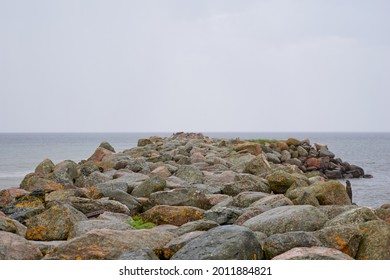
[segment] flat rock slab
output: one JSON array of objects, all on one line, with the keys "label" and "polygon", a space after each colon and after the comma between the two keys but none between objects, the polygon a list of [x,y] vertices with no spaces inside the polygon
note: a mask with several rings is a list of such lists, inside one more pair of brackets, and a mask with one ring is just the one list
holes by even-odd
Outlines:
[{"label": "flat rock slab", "polygon": [[273,234],[294,231],[315,231],[321,229],[327,220],[327,216],[320,210],[315,207],[308,205],[299,205],[295,206],[283,206],[272,209],[250,219],[242,224],[254,231],[261,231],[269,236]]},{"label": "flat rock slab", "polygon": [[244,227],[232,225],[227,226],[221,226],[210,230],[199,237],[191,241],[178,251],[171,259],[176,260],[205,260],[209,259],[220,260],[239,260],[262,259],[263,253],[260,245],[252,231]]},{"label": "flat rock slab", "polygon": [[314,247],[308,248],[304,247],[304,248],[297,247],[290,250],[284,253],[273,258],[273,260],[354,260],[349,256],[333,248],[321,247]]}]

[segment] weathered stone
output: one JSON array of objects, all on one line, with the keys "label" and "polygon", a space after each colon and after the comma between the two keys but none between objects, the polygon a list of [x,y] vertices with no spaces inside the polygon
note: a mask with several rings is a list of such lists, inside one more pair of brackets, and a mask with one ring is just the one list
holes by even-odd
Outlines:
[{"label": "weathered stone", "polygon": [[242,225],[248,220],[265,212],[271,209],[269,206],[264,206],[262,207],[258,207],[248,208],[235,220],[234,224],[238,225]]},{"label": "weathered stone", "polygon": [[238,217],[242,215],[243,211],[239,209],[235,208],[225,207],[218,207],[214,206],[212,209],[208,210],[204,213],[205,218],[208,220],[214,221],[221,225],[232,224],[236,221]]},{"label": "weathered stone", "polygon": [[164,191],[156,192],[150,195],[150,197],[155,204],[160,205],[183,206],[190,206],[197,207],[203,209],[208,209],[212,207],[208,200],[205,194],[197,190],[186,188],[176,189],[169,191]]},{"label": "weathered stone", "polygon": [[351,257],[345,254],[338,250],[332,248],[320,247],[312,247],[308,248],[304,247],[296,247],[284,253],[273,258],[273,260],[353,260]]},{"label": "weathered stone", "polygon": [[150,178],[149,177],[143,174],[131,172],[130,172],[125,175],[119,178],[102,183],[98,184],[97,185],[90,188],[93,193],[95,193],[91,196],[95,198],[100,198],[107,195],[109,191],[118,190],[123,190],[121,191],[132,193],[130,192],[134,189],[134,185],[138,183],[146,180]]},{"label": "weathered stone", "polygon": [[321,229],[327,220],[326,215],[320,210],[315,207],[308,205],[300,205],[298,206],[283,206],[272,209],[250,219],[246,221],[243,225],[254,231],[261,231],[268,235],[293,231],[313,231]]},{"label": "weathered stone", "polygon": [[100,143],[99,147],[103,148],[114,153],[115,153],[115,149],[113,148],[111,144],[105,141],[104,141]]},{"label": "weathered stone", "polygon": [[358,251],[356,255],[356,259],[361,260],[390,260],[390,225],[383,221],[371,221],[364,223],[359,226],[360,231],[363,233],[363,237],[360,243]]},{"label": "weathered stone", "polygon": [[235,182],[232,184],[226,184],[226,185],[222,187],[222,193],[225,194],[232,196],[236,196],[240,193],[249,191],[269,193],[271,192],[271,190],[268,184],[260,178],[254,175],[248,174],[237,174],[235,178]]},{"label": "weathered stone", "polygon": [[240,260],[262,259],[263,253],[260,245],[253,232],[244,227],[232,225],[233,226],[223,226],[212,229],[193,240],[188,243],[178,251],[172,258],[174,260],[208,260],[206,259],[223,260],[233,259]]},{"label": "weathered stone", "polygon": [[152,144],[154,143],[149,139],[139,139],[137,143],[138,148],[139,147],[141,147]]},{"label": "weathered stone", "polygon": [[287,160],[291,159],[291,153],[287,150],[283,150],[281,153],[281,160],[282,162],[286,162]]},{"label": "weathered stone", "polygon": [[69,203],[75,208],[85,214],[98,211],[105,211],[117,213],[121,213],[129,215],[130,211],[127,206],[117,201],[110,200],[106,199],[96,199],[98,200],[84,198],[74,197],[69,200]]},{"label": "weathered stone", "polygon": [[53,171],[49,176],[49,180],[50,179],[62,185],[74,185],[78,176],[79,176],[79,172],[78,165],[74,162],[70,160],[66,160],[54,166]]},{"label": "weathered stone", "polygon": [[139,185],[134,188],[131,194],[136,197],[148,197],[153,193],[158,191],[162,191],[166,186],[166,180],[162,178],[157,176],[154,176],[146,180]]},{"label": "weathered stone", "polygon": [[302,145],[302,142],[301,141],[294,138],[289,138],[288,140],[287,138],[286,144],[290,146],[298,146]]},{"label": "weathered stone", "polygon": [[133,221],[133,219],[129,216],[125,214],[120,213],[116,213],[105,211],[96,218],[97,220],[101,220],[105,221],[106,220],[119,222],[124,223]]},{"label": "weathered stone", "polygon": [[113,152],[102,147],[98,147],[95,151],[93,155],[89,158],[88,157],[88,161],[96,162],[100,162],[104,160],[106,158],[114,154],[113,153]]},{"label": "weathered stone", "polygon": [[299,157],[301,157],[306,158],[309,154],[307,150],[301,146],[299,146],[297,147],[297,151],[299,155]]},{"label": "weathered stone", "polygon": [[364,223],[368,221],[375,220],[379,220],[379,219],[375,214],[375,213],[372,209],[365,207],[362,207],[358,208],[352,209],[342,213],[339,215],[328,221],[325,225],[326,227],[331,226],[337,226],[350,224],[352,225],[356,225]]},{"label": "weathered stone", "polygon": [[135,250],[148,248],[154,251],[161,250],[165,244],[166,244],[175,237],[175,235],[166,231],[140,230],[130,230],[124,231],[105,229],[89,231],[88,233],[77,238],[72,239],[65,243],[55,247],[53,251],[46,255],[44,259],[61,260],[76,260],[80,259],[93,260],[98,260],[105,259],[112,260],[117,259],[125,253]]},{"label": "weathered stone", "polygon": [[182,235],[177,238],[173,239],[167,244],[164,246],[163,251],[162,253],[165,259],[169,259],[179,250],[184,246],[194,239],[205,233],[204,231],[194,231]]},{"label": "weathered stone", "polygon": [[188,188],[191,189],[199,191],[205,194],[220,194],[221,192],[221,187],[215,186],[211,186],[203,184],[191,184],[193,185],[189,185]]},{"label": "weathered stone", "polygon": [[269,206],[270,208],[274,208],[282,206],[293,205],[292,201],[283,195],[281,194],[277,194],[279,195],[270,195],[263,198],[251,204],[250,207],[258,207]]},{"label": "weathered stone", "polygon": [[32,245],[25,239],[18,235],[8,232],[0,231],[0,260],[37,260],[42,258],[43,256],[39,249]]},{"label": "weathered stone", "polygon": [[312,194],[308,192],[304,191],[301,193],[294,199],[292,201],[294,205],[311,205],[317,207],[320,205],[317,198]]},{"label": "weathered stone", "polygon": [[332,179],[332,180],[336,179],[340,179],[343,178],[343,174],[341,170],[340,169],[337,169],[333,170],[325,170],[325,175],[328,179]]},{"label": "weathered stone", "polygon": [[15,220],[9,219],[8,217],[4,216],[0,216],[0,231],[6,231],[8,232],[17,234],[23,237],[25,236],[27,228],[22,224]]},{"label": "weathered stone", "polygon": [[159,260],[158,256],[152,250],[148,248],[143,248],[135,250],[123,253],[118,259],[121,260]]},{"label": "weathered stone", "polygon": [[50,208],[42,213],[31,218],[26,221],[27,228],[26,237],[27,239],[34,240],[48,241],[55,240],[67,240],[69,233],[73,227],[78,221],[87,220],[87,217],[77,210],[70,206],[65,204],[66,205],[55,205]]},{"label": "weathered stone", "polygon": [[266,157],[268,162],[274,163],[276,164],[280,164],[281,162],[280,158],[275,154],[273,153],[266,153]]},{"label": "weathered stone", "polygon": [[291,174],[287,172],[281,170],[277,170],[266,177],[269,183],[271,189],[274,193],[279,194],[283,194],[295,183],[297,184],[296,185],[300,187],[304,187],[309,185],[309,180],[303,175],[296,173]]},{"label": "weathered stone", "polygon": [[145,221],[152,222],[158,225],[165,224],[170,224],[180,226],[188,222],[198,220],[204,218],[204,210],[195,207],[187,206],[174,206],[158,205],[147,211],[141,214],[141,216]]},{"label": "weathered stone", "polygon": [[205,171],[203,172],[205,177],[204,183],[207,185],[214,186],[219,186],[219,187],[223,186],[227,184],[232,184],[236,181],[235,180],[237,173],[236,173],[232,171],[224,171],[220,173],[214,173]]},{"label": "weathered stone", "polygon": [[34,174],[32,175],[26,175],[26,176],[23,180],[20,186],[20,188],[30,192],[35,191],[42,191],[49,192],[57,190],[64,189],[63,185],[48,179],[42,178]]},{"label": "weathered stone", "polygon": [[249,153],[254,155],[257,156],[260,154],[261,154],[262,150],[261,145],[256,143],[245,142],[234,146],[233,149],[238,152],[243,153]]},{"label": "weathered stone", "polygon": [[88,198],[87,197],[88,192],[86,190],[82,189],[68,189],[66,190],[61,190],[55,191],[48,193],[46,193],[45,197],[45,201],[47,202],[60,201],[65,201],[65,202],[74,197]]},{"label": "weathered stone", "polygon": [[336,249],[354,258],[355,257],[361,240],[363,235],[362,232],[359,231],[358,226],[350,225],[337,225],[339,226],[326,227],[320,230],[315,232],[314,234],[321,242],[324,246]]},{"label": "weathered stone", "polygon": [[179,236],[190,232],[197,231],[206,231],[218,226],[219,226],[219,224],[213,221],[209,220],[198,220],[190,222],[184,224],[178,228],[174,230],[172,230],[173,233]]},{"label": "weathered stone", "polygon": [[114,191],[109,191],[106,193],[106,197],[107,197],[111,200],[117,201],[126,206],[130,211],[129,215],[136,215],[142,211],[142,206],[140,202],[135,198],[131,195],[121,190],[112,190]]},{"label": "weathered stone", "polygon": [[298,247],[303,247],[322,246],[322,243],[311,233],[300,231],[295,231],[293,232],[289,232],[281,234],[275,234],[271,236],[264,240],[263,246],[264,254],[266,259],[271,259],[283,253],[288,251],[293,248]]},{"label": "weathered stone", "polygon": [[312,168],[311,167],[315,170],[316,169],[320,169],[321,167],[321,161],[318,159],[314,157],[310,158],[309,157],[306,161],[306,165],[308,168]]},{"label": "weathered stone", "polygon": [[76,186],[79,187],[88,187],[95,186],[98,184],[106,182],[111,180],[112,179],[111,176],[109,176],[99,171],[95,171],[88,176],[82,175],[78,177],[75,183]]},{"label": "weathered stone", "polygon": [[322,205],[318,207],[318,208],[326,214],[328,218],[328,220],[330,220],[334,218],[344,212],[354,209],[358,208],[358,206],[354,205]]},{"label": "weathered stone", "polygon": [[261,154],[257,156],[245,165],[244,172],[247,173],[255,175],[261,175],[271,170],[271,168],[268,162],[263,154]]},{"label": "weathered stone", "polygon": [[233,198],[233,202],[232,205],[237,207],[244,208],[249,207],[252,203],[270,195],[271,194],[260,192],[253,192],[247,191],[249,192],[242,192]]},{"label": "weathered stone", "polygon": [[68,237],[68,239],[70,239],[78,237],[83,235],[93,230],[99,229],[124,230],[130,230],[134,229],[133,227],[126,223],[115,220],[99,220],[97,219],[93,220],[84,220],[76,222],[69,232]]},{"label": "weathered stone", "polygon": [[5,189],[0,191],[0,209],[8,206],[15,202],[16,197],[24,195],[30,193],[27,191],[22,189],[16,188],[12,188],[8,189]]},{"label": "weathered stone", "polygon": [[35,174],[37,174],[39,176],[46,176],[53,171],[55,166],[53,162],[49,159],[44,159],[35,169]]},{"label": "weathered stone", "polygon": [[207,194],[206,196],[209,202],[212,206],[214,206],[226,200],[231,199],[231,196],[223,194]]},{"label": "weathered stone", "polygon": [[176,173],[176,176],[181,179],[185,181],[190,184],[199,184],[203,183],[204,179],[203,173],[199,169],[194,166],[190,165],[183,165],[179,167]]},{"label": "weathered stone", "polygon": [[158,166],[158,167],[154,169],[151,173],[152,176],[158,176],[163,178],[167,178],[171,176],[171,173],[166,166]]},{"label": "weathered stone", "polygon": [[325,157],[334,158],[335,156],[332,152],[328,150],[326,146],[324,146],[320,148],[319,151],[319,156],[321,157]]},{"label": "weathered stone", "polygon": [[55,247],[60,245],[66,243],[66,241],[37,241],[29,240],[29,243],[33,245],[40,250],[43,255],[44,256],[52,251]]},{"label": "weathered stone", "polygon": [[305,191],[315,196],[320,204],[321,205],[350,205],[351,202],[347,193],[344,185],[336,181],[329,181],[325,182],[317,182],[305,189]]}]

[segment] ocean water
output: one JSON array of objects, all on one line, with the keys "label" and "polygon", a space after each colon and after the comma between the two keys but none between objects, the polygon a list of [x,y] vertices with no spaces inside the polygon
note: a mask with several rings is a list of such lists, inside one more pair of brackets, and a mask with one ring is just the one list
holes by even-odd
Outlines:
[{"label": "ocean water", "polygon": [[[173,133],[0,133],[0,189],[18,186],[25,175],[33,171],[43,159],[48,158],[57,163],[67,159],[77,162],[90,156],[102,141],[107,141],[119,152],[136,146],[138,139],[158,135],[164,137],[169,136]],[[232,133],[203,133],[208,136],[219,138],[231,138],[252,139],[260,138],[275,139],[286,139],[292,137],[299,139],[310,139],[311,143],[319,143],[326,144],[331,151],[344,161],[361,166],[367,174],[374,175],[373,179],[351,179],[354,202],[361,206],[376,207],[386,203],[390,203],[390,133],[285,133]]]}]

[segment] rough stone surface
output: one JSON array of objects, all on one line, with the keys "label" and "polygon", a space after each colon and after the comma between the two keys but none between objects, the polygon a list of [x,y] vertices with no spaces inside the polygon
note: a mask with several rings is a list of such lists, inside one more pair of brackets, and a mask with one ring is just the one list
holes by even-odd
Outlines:
[{"label": "rough stone surface", "polygon": [[219,226],[219,224],[213,221],[209,220],[197,220],[195,221],[189,222],[172,231],[174,233],[179,236],[190,232],[197,231],[206,231],[218,226]]},{"label": "rough stone surface", "polygon": [[148,248],[143,248],[123,253],[118,259],[121,260],[159,260],[158,256],[152,250]]},{"label": "rough stone surface", "polygon": [[32,245],[25,239],[18,235],[8,232],[0,231],[0,260],[37,260],[42,258],[43,256],[39,249]]},{"label": "rough stone surface", "polygon": [[170,224],[180,226],[191,221],[199,220],[204,218],[204,210],[199,208],[188,206],[172,206],[160,205],[155,207],[141,214],[142,218],[149,222],[152,222],[158,225],[165,224]]},{"label": "rough stone surface", "polygon": [[96,219],[92,220],[85,220],[77,222],[72,228],[69,232],[68,239],[79,237],[93,230],[99,229],[124,230],[130,230],[134,229],[134,228],[125,222],[121,222],[114,220],[100,220]]},{"label": "rough stone surface", "polygon": [[364,223],[368,221],[375,220],[379,220],[379,219],[375,214],[375,213],[372,209],[365,207],[359,207],[361,208],[357,208],[344,212],[337,216],[332,219],[325,224],[325,226],[339,226],[349,224],[353,224],[355,225]]},{"label": "rough stone surface", "polygon": [[360,231],[363,233],[363,237],[361,241],[356,255],[356,259],[363,260],[390,260],[390,225],[383,221],[369,221],[359,226]]},{"label": "rough stone surface", "polygon": [[244,171],[245,173],[249,173],[255,175],[261,175],[267,172],[272,169],[271,168],[270,165],[264,155],[261,154],[257,156],[245,165]]},{"label": "rough stone surface", "polygon": [[244,227],[232,225],[233,226],[223,226],[212,229],[191,241],[178,251],[172,258],[174,260],[205,260],[209,259],[220,260],[227,260],[232,259],[241,260],[262,259],[263,253],[260,245],[252,231]]},{"label": "rough stone surface", "polygon": [[307,192],[315,196],[320,204],[321,205],[350,205],[351,201],[346,191],[346,188],[340,183],[336,181],[330,181],[326,182],[317,182],[312,185],[306,189]]},{"label": "rough stone surface", "polygon": [[158,191],[162,191],[166,186],[166,180],[162,178],[157,176],[154,176],[149,179],[146,180],[139,185],[140,186],[135,187],[131,194],[136,197],[148,197],[153,193]]},{"label": "rough stone surface", "polygon": [[251,204],[250,207],[258,207],[269,206],[270,208],[274,208],[278,207],[283,206],[293,205],[293,202],[282,194],[277,194],[279,195],[270,195],[263,198]]},{"label": "rough stone surface", "polygon": [[190,184],[202,184],[204,181],[204,177],[202,171],[201,171],[197,168],[195,166],[189,165],[183,165],[179,167],[176,173],[176,176],[181,179],[185,181]]},{"label": "rough stone surface", "polygon": [[155,204],[159,205],[190,206],[197,207],[203,209],[208,209],[212,207],[208,200],[205,194],[197,190],[186,188],[180,188],[182,189],[177,189],[169,191],[164,191],[152,193],[150,197]]},{"label": "rough stone surface", "polygon": [[346,254],[345,254],[338,250],[332,248],[320,247],[312,247],[308,248],[304,247],[305,248],[296,247],[284,253],[273,258],[273,260],[354,260]]},{"label": "rough stone surface", "polygon": [[263,232],[269,236],[270,235],[278,233],[283,233],[293,231],[314,231],[322,228],[327,220],[326,215],[320,210],[315,207],[308,205],[301,205],[299,206],[283,206],[272,209],[250,219],[246,221],[243,225],[254,231],[259,231]]}]

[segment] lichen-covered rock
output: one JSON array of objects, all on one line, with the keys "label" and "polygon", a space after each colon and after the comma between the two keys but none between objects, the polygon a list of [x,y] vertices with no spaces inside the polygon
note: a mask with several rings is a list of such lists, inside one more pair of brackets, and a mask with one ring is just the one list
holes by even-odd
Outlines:
[{"label": "lichen-covered rock", "polygon": [[48,193],[45,194],[45,199],[46,203],[56,201],[63,201],[65,202],[70,199],[74,197],[78,197],[87,198],[87,191],[83,189],[67,189],[65,190],[59,190]]},{"label": "lichen-covered rock", "polygon": [[59,260],[104,260],[102,259],[111,260],[117,259],[124,254],[130,251],[141,249],[148,248],[154,251],[159,251],[171,240],[177,236],[167,231],[139,230],[130,230],[124,231],[105,229],[99,229],[91,231],[84,235],[70,240],[69,241],[54,248],[53,251],[46,255],[44,259]]},{"label": "lichen-covered rock", "polygon": [[54,181],[59,184],[64,185],[74,185],[80,173],[78,166],[76,163],[70,160],[66,160],[62,162],[53,167],[53,172],[49,174],[48,178]]},{"label": "lichen-covered rock", "polygon": [[117,201],[111,200],[107,198],[97,199],[92,199],[76,197],[74,197],[69,200],[70,204],[75,208],[85,214],[88,214],[94,212],[105,211],[117,213],[121,213],[129,215],[131,213],[130,212],[129,208],[125,205]]},{"label": "lichen-covered rock", "polygon": [[163,255],[165,259],[169,259],[179,250],[185,245],[189,243],[192,240],[196,238],[205,233],[204,231],[194,231],[182,235],[177,238],[173,239],[167,244],[164,246],[162,254]]},{"label": "lichen-covered rock", "polygon": [[318,238],[324,246],[336,249],[354,258],[355,258],[359,245],[363,235],[361,231],[359,230],[358,226],[350,225],[339,225],[337,226],[327,227],[313,233]]},{"label": "lichen-covered rock", "polygon": [[103,148],[112,152],[115,153],[115,149],[113,148],[111,144],[106,141],[104,141],[100,143],[99,147]]},{"label": "lichen-covered rock", "polygon": [[76,222],[69,232],[68,237],[68,239],[70,239],[78,237],[83,235],[93,230],[99,229],[124,230],[130,230],[134,229],[133,227],[128,224],[124,222],[113,220],[105,220],[92,219],[88,220],[84,220]]},{"label": "lichen-covered rock", "polygon": [[353,209],[344,212],[330,220],[325,224],[326,227],[331,226],[345,225],[349,224],[356,225],[364,223],[368,221],[375,220],[379,220],[379,219],[375,214],[375,213],[372,209],[365,207],[362,207]]},{"label": "lichen-covered rock", "polygon": [[158,225],[165,224],[170,224],[180,226],[191,221],[199,220],[204,218],[204,210],[199,208],[188,206],[176,206],[158,205],[147,211],[141,214],[141,217],[148,222],[152,222]]},{"label": "lichen-covered rock", "polygon": [[241,143],[236,145],[233,147],[234,151],[236,151],[242,153],[248,153],[252,154],[256,156],[260,154],[261,154],[262,150],[261,145],[256,143],[246,142],[245,143]]},{"label": "lichen-covered rock", "polygon": [[39,249],[20,236],[9,232],[0,231],[0,260],[40,260],[43,256]]},{"label": "lichen-covered rock", "polygon": [[278,207],[283,206],[293,205],[293,202],[282,194],[277,194],[279,195],[270,195],[258,200],[250,205],[250,207],[258,207],[269,206],[270,208],[274,208]]},{"label": "lichen-covered rock", "polygon": [[26,234],[26,238],[32,240],[50,241],[55,240],[67,240],[69,233],[78,221],[87,220],[86,216],[69,205],[64,204],[64,205],[58,204],[60,205],[55,205],[50,208],[42,213],[31,218],[26,221],[27,230]]},{"label": "lichen-covered rock", "polygon": [[196,238],[188,243],[173,255],[172,260],[205,260],[209,259],[220,260],[251,260],[262,259],[263,255],[262,249],[253,232],[244,227],[232,225],[233,226],[222,226],[212,229]]},{"label": "lichen-covered rock", "polygon": [[320,204],[321,205],[350,205],[351,201],[347,193],[344,185],[339,182],[335,181],[328,181],[326,182],[317,182],[305,189],[305,191],[315,196]]},{"label": "lichen-covered rock", "polygon": [[154,176],[146,180],[139,185],[134,188],[131,194],[136,197],[148,197],[153,193],[159,191],[163,191],[166,186],[166,180],[162,178],[157,176]]},{"label": "lichen-covered rock", "polygon": [[49,159],[45,159],[39,164],[38,165],[35,169],[35,174],[39,175],[40,176],[46,176],[53,171],[55,166],[53,162]]},{"label": "lichen-covered rock", "polygon": [[153,193],[149,196],[155,204],[158,205],[184,206],[190,206],[197,207],[203,209],[208,209],[212,207],[208,200],[205,194],[197,190],[192,189],[188,188],[179,188],[181,189],[176,189],[169,191],[162,191]]},{"label": "lichen-covered rock", "polygon": [[249,207],[252,203],[270,195],[271,194],[260,192],[253,192],[249,191],[247,192],[242,192],[233,198],[233,202],[232,205],[238,207],[244,208]]},{"label": "lichen-covered rock", "polygon": [[284,253],[273,258],[273,260],[354,260],[346,254],[345,254],[338,250],[332,248],[322,247],[312,247],[308,248],[306,247],[300,248],[302,247],[296,247]]},{"label": "lichen-covered rock", "polygon": [[49,179],[43,178],[35,174],[27,174],[23,180],[20,185],[20,188],[30,192],[37,191],[42,191],[49,192],[64,189],[64,186],[61,184]]},{"label": "lichen-covered rock", "polygon": [[309,180],[303,175],[295,173],[291,174],[282,170],[277,170],[266,177],[269,183],[271,189],[274,193],[279,194],[283,194],[295,183],[297,183],[300,187],[309,185]]},{"label": "lichen-covered rock", "polygon": [[361,241],[356,255],[356,259],[361,260],[390,260],[390,225],[386,222],[379,220],[374,221],[369,221],[360,225],[359,228],[362,233],[363,233],[363,237]]},{"label": "lichen-covered rock", "polygon": [[289,232],[281,234],[275,234],[271,236],[264,240],[263,245],[264,254],[267,259],[271,259],[278,255],[279,255],[293,248],[298,247],[303,247],[322,246],[322,243],[311,233],[300,231],[295,231],[293,232]]},{"label": "lichen-covered rock", "polygon": [[270,164],[268,162],[266,158],[263,154],[261,154],[257,156],[245,165],[244,172],[247,173],[255,175],[261,175],[271,170]]},{"label": "lichen-covered rock", "polygon": [[8,189],[5,189],[0,191],[0,209],[8,206],[15,202],[16,198],[23,195],[28,194],[29,192],[25,190],[17,188],[12,188]]},{"label": "lichen-covered rock", "polygon": [[227,184],[222,187],[222,193],[227,195],[234,196],[239,194],[243,192],[247,192],[249,191],[269,193],[271,192],[271,190],[267,182],[257,176],[249,174],[237,174],[235,177],[235,181],[231,184]]},{"label": "lichen-covered rock", "polygon": [[320,210],[315,207],[308,205],[300,205],[298,206],[283,206],[272,209],[250,219],[246,221],[243,225],[254,231],[259,231],[263,232],[269,236],[273,234],[294,231],[313,231],[321,229],[327,220],[326,215]]},{"label": "lichen-covered rock", "polygon": [[26,233],[26,227],[22,224],[15,220],[9,219],[8,217],[4,216],[0,216],[0,231],[4,231],[14,233],[24,237]]},{"label": "lichen-covered rock", "polygon": [[176,173],[176,176],[190,184],[202,184],[204,181],[204,176],[202,172],[196,167],[192,165],[181,165],[178,169]]}]

